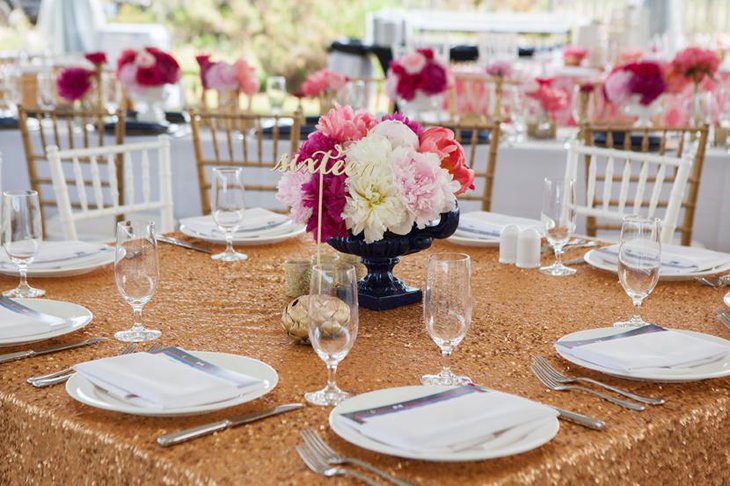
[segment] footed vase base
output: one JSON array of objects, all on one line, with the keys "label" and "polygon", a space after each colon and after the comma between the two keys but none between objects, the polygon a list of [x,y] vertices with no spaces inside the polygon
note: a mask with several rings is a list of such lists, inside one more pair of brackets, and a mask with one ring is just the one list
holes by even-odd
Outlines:
[{"label": "footed vase base", "polygon": [[420,303],[422,300],[422,293],[421,289],[410,287],[406,287],[403,292],[385,296],[376,296],[366,293],[361,289],[358,297],[360,306],[371,310],[382,311],[387,310],[406,305]]}]

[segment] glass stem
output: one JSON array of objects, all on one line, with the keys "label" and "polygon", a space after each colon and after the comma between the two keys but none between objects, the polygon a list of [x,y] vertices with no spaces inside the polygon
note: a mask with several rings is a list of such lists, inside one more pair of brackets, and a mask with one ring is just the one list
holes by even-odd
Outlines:
[{"label": "glass stem", "polygon": [[450,358],[453,350],[446,350],[442,349],[441,352],[442,357],[441,358],[442,369],[441,374],[444,375],[448,375],[451,373],[450,366]]},{"label": "glass stem", "polygon": [[231,253],[235,253],[235,251],[233,247],[233,234],[230,230],[226,231],[226,248],[225,252],[230,254]]},{"label": "glass stem", "polygon": [[642,319],[640,315],[640,311],[642,303],[642,299],[632,299],[633,304],[635,307],[635,312],[633,316],[629,319],[633,322],[642,322]]},{"label": "glass stem", "polygon": [[336,378],[337,364],[327,364],[328,375],[328,379],[327,388],[332,390],[337,388],[336,382]]},{"label": "glass stem", "polygon": [[19,265],[19,271],[20,279],[19,288],[26,289],[30,288],[29,287],[27,280],[27,265]]},{"label": "glass stem", "polygon": [[555,261],[555,265],[558,266],[562,266],[562,260],[563,250],[562,246],[558,247],[554,247]]},{"label": "glass stem", "polygon": [[144,329],[142,322],[142,316],[143,306],[133,306],[133,331],[140,331]]}]

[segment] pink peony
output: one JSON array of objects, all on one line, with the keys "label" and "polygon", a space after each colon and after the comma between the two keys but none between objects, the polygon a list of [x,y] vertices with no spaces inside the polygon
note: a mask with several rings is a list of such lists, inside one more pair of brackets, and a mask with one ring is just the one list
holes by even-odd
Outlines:
[{"label": "pink peony", "polygon": [[255,95],[259,90],[259,81],[258,74],[255,68],[247,63],[244,59],[241,58],[234,63],[234,68],[239,87],[242,92],[248,95]]},{"label": "pink peony", "polygon": [[225,62],[213,62],[205,71],[205,77],[208,88],[219,90],[233,90],[238,88],[238,82],[236,70],[233,65]]},{"label": "pink peony", "polygon": [[720,60],[714,51],[695,47],[689,47],[679,52],[671,62],[670,73],[670,77],[680,77],[697,84],[703,81],[706,77],[713,78],[719,68]]},{"label": "pink peony", "polygon": [[453,131],[447,128],[441,127],[431,127],[423,132],[419,138],[420,143],[418,152],[431,152],[436,154],[441,162],[441,166],[448,171],[461,186],[456,195],[463,193],[468,189],[473,189],[474,171],[470,168],[466,166],[464,151],[460,143],[455,140]]},{"label": "pink peony", "polygon": [[630,99],[631,93],[628,86],[632,74],[622,69],[614,69],[614,71],[608,75],[604,83],[604,91],[607,99],[612,102],[618,104],[624,104]]},{"label": "pink peony", "polygon": [[486,68],[486,73],[491,76],[504,78],[509,77],[512,72],[512,65],[509,61],[503,60],[496,60],[489,64]]},{"label": "pink peony", "polygon": [[322,116],[316,126],[317,130],[341,144],[358,140],[366,136],[368,132],[377,122],[376,118],[372,115],[363,111],[354,112],[350,106],[341,106],[337,103],[335,108],[330,109],[328,113]]},{"label": "pink peony", "polygon": [[313,211],[311,207],[305,206],[305,195],[303,191],[302,186],[311,180],[312,175],[301,171],[292,171],[284,173],[277,186],[278,191],[276,196],[277,200],[291,208],[291,216],[293,221],[299,224],[307,224],[312,215]]},{"label": "pink peony", "polygon": [[309,75],[303,84],[301,90],[306,96],[317,97],[326,93],[327,92],[337,92],[348,83],[348,77],[327,69],[321,69]]},{"label": "pink peony", "polygon": [[413,75],[420,73],[427,64],[427,60],[425,56],[421,53],[416,51],[405,54],[405,55],[398,59],[398,63],[402,66],[406,73]]},{"label": "pink peony", "polygon": [[75,101],[83,98],[92,88],[92,79],[95,72],[84,68],[71,67],[62,70],[57,79],[57,87],[59,96],[68,101]]},{"label": "pink peony", "polygon": [[547,113],[553,113],[562,110],[568,106],[568,96],[565,91],[552,87],[553,78],[536,78],[536,82],[538,83],[537,89],[526,93],[527,96],[538,101],[542,109]]}]

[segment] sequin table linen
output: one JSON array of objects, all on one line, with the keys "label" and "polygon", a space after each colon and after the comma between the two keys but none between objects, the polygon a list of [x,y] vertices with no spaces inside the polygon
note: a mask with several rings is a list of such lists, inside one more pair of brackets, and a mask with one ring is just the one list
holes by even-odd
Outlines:
[{"label": "sequin table linen", "polygon": [[[25,383],[26,377],[52,372],[77,362],[118,353],[124,344],[112,341],[98,345],[0,365],[0,484],[324,484],[347,484],[347,480],[328,480],[307,470],[294,451],[302,427],[316,427],[338,451],[365,459],[407,480],[423,484],[680,484],[713,485],[730,484],[730,378],[687,384],[658,385],[614,379],[576,368],[556,356],[551,343],[565,333],[607,325],[630,314],[632,307],[614,275],[581,265],[573,278],[555,278],[497,263],[497,249],[464,248],[438,241],[431,250],[403,258],[395,273],[411,284],[423,284],[427,257],[433,251],[465,251],[473,257],[474,310],[472,328],[453,356],[454,369],[481,384],[607,420],[608,430],[598,433],[563,421],[557,438],[539,449],[508,458],[468,463],[431,463],[384,456],[347,444],[327,428],[329,408],[309,407],[169,448],[160,448],[155,441],[157,435],[288,402],[302,402],[304,392],[320,388],[326,381],[326,368],[309,347],[292,343],[280,327],[280,314],[289,300],[284,294],[283,259],[313,253],[314,245],[301,239],[274,246],[246,248],[249,260],[232,264],[213,262],[207,255],[167,245],[160,245],[161,281],[157,294],[145,310],[146,324],[163,332],[162,342],[192,350],[217,351],[251,356],[272,365],[280,375],[279,387],[261,399],[220,412],[186,418],[143,418],[98,410],[71,400],[61,385],[38,390]],[[350,392],[361,393],[381,388],[418,384],[420,375],[438,370],[438,351],[424,329],[420,304],[380,313],[361,309],[360,330],[355,346],[340,367],[337,383]],[[110,266],[75,278],[32,280],[32,284],[47,290],[47,298],[81,303],[94,313],[93,323],[83,331],[52,341],[63,342],[98,335],[108,336],[130,326],[131,310],[118,296]],[[705,332],[730,339],[730,331],[713,318],[724,291],[689,282],[661,282],[644,306],[642,317],[666,326]],[[600,378],[639,393],[664,397],[668,403],[639,413],[627,411],[586,394],[548,391],[529,371],[530,360],[534,354],[544,355],[561,370]],[[15,286],[16,279],[1,277],[1,288]]]}]

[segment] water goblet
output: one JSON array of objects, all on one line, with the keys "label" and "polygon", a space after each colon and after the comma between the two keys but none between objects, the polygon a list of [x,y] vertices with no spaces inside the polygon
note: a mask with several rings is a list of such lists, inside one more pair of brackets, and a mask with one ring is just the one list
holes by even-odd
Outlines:
[{"label": "water goblet", "polygon": [[422,376],[421,383],[425,385],[433,385],[452,386],[469,384],[473,381],[469,377],[457,375],[451,371],[450,358],[453,351],[464,338],[471,323],[472,306],[470,257],[466,254],[454,253],[443,253],[429,256],[424,297],[424,320],[428,334],[442,352],[442,370],[437,374]]},{"label": "water goblet", "polygon": [[351,395],[340,389],[336,383],[336,372],[338,364],[346,357],[356,340],[358,329],[358,292],[356,271],[352,264],[321,264],[313,266],[310,287],[309,324],[309,338],[316,353],[326,364],[328,371],[328,381],[326,387],[318,391],[305,393],[305,398],[309,403],[322,406],[336,405]]},{"label": "water goblet", "polygon": [[22,191],[20,192],[4,192],[2,204],[2,227],[1,236],[2,244],[11,262],[17,265],[20,277],[20,284],[14,289],[3,292],[4,297],[29,298],[44,296],[45,291],[31,287],[27,282],[27,271],[38,251],[42,237],[41,215],[38,195],[37,191]]},{"label": "water goblet", "polygon": [[285,102],[287,94],[286,87],[286,79],[282,76],[272,76],[266,79],[266,92],[272,113],[272,114],[277,115],[282,112],[282,108]]},{"label": "water goblet", "polygon": [[227,262],[247,260],[247,255],[235,251],[233,247],[233,236],[243,220],[245,191],[242,179],[242,168],[235,168],[222,167],[213,169],[214,182],[213,186],[212,211],[214,220],[220,229],[225,234],[226,248],[223,253],[213,255],[211,259]]},{"label": "water goblet", "polygon": [[555,256],[555,264],[540,268],[540,272],[553,276],[568,276],[576,273],[575,269],[564,266],[560,260],[563,253],[563,247],[567,244],[575,230],[575,211],[574,207],[575,197],[574,181],[570,179],[554,179],[546,178],[544,182],[543,203],[541,217],[544,227],[546,239],[553,248]]},{"label": "water goblet", "polygon": [[640,308],[642,303],[654,289],[658,281],[661,264],[661,244],[660,240],[661,228],[660,220],[655,218],[646,218],[632,215],[624,218],[621,231],[618,261],[618,274],[620,283],[636,308],[636,312],[629,320],[616,322],[613,326],[620,327],[640,327],[648,324],[639,315]]},{"label": "water goblet", "polygon": [[118,341],[135,342],[142,342],[154,340],[160,337],[162,331],[147,329],[142,325],[142,312],[144,307],[152,298],[156,290],[159,280],[159,264],[154,222],[138,221],[126,221],[117,223],[116,234],[116,245],[114,269],[115,279],[118,290],[124,300],[132,307],[134,317],[132,329],[116,332],[114,336]]}]

